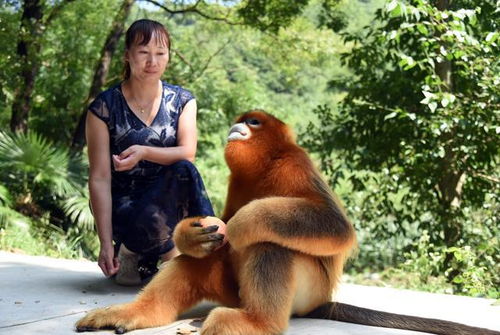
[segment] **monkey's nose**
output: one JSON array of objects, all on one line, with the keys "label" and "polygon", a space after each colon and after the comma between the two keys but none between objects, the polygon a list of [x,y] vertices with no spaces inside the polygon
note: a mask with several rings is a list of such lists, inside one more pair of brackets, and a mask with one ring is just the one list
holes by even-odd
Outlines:
[{"label": "monkey's nose", "polygon": [[244,140],[249,138],[251,133],[247,125],[246,125],[242,123],[238,123],[233,125],[229,131],[229,132],[227,140],[229,141],[236,140]]}]

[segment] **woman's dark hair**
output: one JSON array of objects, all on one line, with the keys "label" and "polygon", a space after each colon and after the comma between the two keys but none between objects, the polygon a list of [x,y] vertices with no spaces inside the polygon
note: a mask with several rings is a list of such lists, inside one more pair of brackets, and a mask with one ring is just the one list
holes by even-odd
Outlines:
[{"label": "woman's dark hair", "polygon": [[[147,45],[150,41],[153,35],[153,33],[158,43],[168,46],[167,47],[170,55],[171,43],[170,36],[166,28],[159,22],[147,19],[141,19],[132,23],[132,24],[128,29],[126,33],[125,42],[125,49],[127,50],[131,48],[133,44],[143,45]],[[124,79],[128,79],[130,76],[130,67],[129,63],[125,60],[123,75]]]}]

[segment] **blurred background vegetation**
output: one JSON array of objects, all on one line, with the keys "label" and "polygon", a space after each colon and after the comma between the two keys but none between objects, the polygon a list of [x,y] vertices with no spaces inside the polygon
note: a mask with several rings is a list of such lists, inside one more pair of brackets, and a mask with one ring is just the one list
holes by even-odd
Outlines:
[{"label": "blurred background vegetation", "polygon": [[347,266],[347,281],[495,298],[500,298],[499,187],[500,102],[499,47],[500,8],[497,0],[351,0],[244,0],[240,1],[164,0],[27,0],[23,1],[3,0],[0,7],[0,250],[64,257],[96,259],[98,244],[88,203],[87,164],[82,122],[87,105],[100,91],[121,80],[124,29],[134,20],[146,17],[165,23],[172,35],[172,59],[164,79],[194,91],[199,107],[199,149],[196,163],[202,173],[217,214],[221,213],[225,199],[228,171],[222,158],[227,130],[236,115],[253,108],[263,108],[293,126],[300,144],[307,148],[343,202],[359,234],[359,250]]}]

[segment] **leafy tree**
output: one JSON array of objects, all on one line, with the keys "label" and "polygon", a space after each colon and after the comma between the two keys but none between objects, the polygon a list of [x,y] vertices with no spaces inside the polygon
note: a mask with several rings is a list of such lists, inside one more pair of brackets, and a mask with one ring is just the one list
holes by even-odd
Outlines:
[{"label": "leafy tree", "polygon": [[10,113],[6,112],[7,108],[10,112],[10,107],[12,103],[15,88],[17,85],[15,66],[16,60],[14,56],[16,52],[16,43],[11,41],[16,41],[20,15],[19,11],[15,12],[13,5],[8,2],[0,3],[0,39],[3,45],[0,49],[0,124],[7,129],[9,125],[11,117]]},{"label": "leafy tree", "polygon": [[279,0],[270,1],[266,0],[256,0],[254,1],[246,1],[243,6],[239,8],[238,13],[248,25],[254,26],[264,31],[268,31],[277,32],[279,28],[289,25],[294,17],[298,16],[310,0],[287,1]]},{"label": "leafy tree", "polygon": [[[97,1],[78,0],[44,4],[44,22],[51,22],[44,25],[43,33],[34,40],[29,40],[39,45],[39,52],[33,57],[34,85],[30,95],[25,96],[30,106],[27,123],[30,129],[42,133],[56,142],[67,140],[71,133],[75,120],[74,109],[81,110],[81,106],[90,82],[93,68],[106,35],[107,17],[115,14],[116,1],[101,0]],[[0,119],[3,126],[8,127],[11,120],[12,107],[16,98],[15,92],[20,86],[20,69],[22,62],[16,51],[16,44],[19,39],[20,20],[22,12],[22,2],[14,1],[12,5],[0,5],[0,17],[7,25],[1,28],[0,38],[6,47],[0,51],[0,85],[2,89],[1,96],[5,98],[0,104]],[[97,25],[104,29],[94,29]],[[97,5],[100,11],[94,11]]]},{"label": "leafy tree", "polygon": [[92,102],[103,89],[105,83],[108,75],[111,60],[117,48],[119,40],[123,34],[125,22],[130,13],[133,4],[135,0],[123,0],[113,21],[111,28],[101,51],[101,56],[95,70],[87,100],[85,101],[83,111],[80,116],[73,135],[72,144],[72,148],[82,148],[85,142],[85,123],[87,110],[87,106]]},{"label": "leafy tree", "polygon": [[26,0],[22,1],[20,25],[16,50],[18,61],[19,81],[15,90],[12,108],[12,114],[10,126],[12,131],[21,131],[26,132],[28,128],[28,117],[31,107],[31,96],[35,83],[35,79],[40,67],[40,61],[39,56],[42,38],[47,27],[59,13],[65,5],[74,0],[64,0],[51,6],[40,0]]},{"label": "leafy tree", "polygon": [[[349,176],[353,190],[376,190],[378,195],[365,197],[362,213],[363,222],[377,221],[377,230],[387,230],[391,221],[395,226],[395,232],[414,238],[424,232],[429,233],[429,244],[445,255],[440,261],[439,271],[447,274],[460,290],[460,277],[465,271],[462,263],[457,261],[458,249],[475,244],[469,228],[473,220],[472,214],[488,205],[499,185],[497,164],[498,160],[500,90],[498,33],[500,21],[496,1],[439,1],[435,2],[422,0],[401,1],[393,0],[377,12],[375,21],[360,34],[345,33],[345,40],[353,45],[352,50],[343,55],[343,60],[354,73],[354,78],[347,83],[345,99],[335,112],[327,105],[316,110],[322,124],[310,127],[309,145],[321,153],[323,166],[331,172],[333,182],[339,182],[346,168],[350,171],[372,171]],[[483,228],[485,236],[494,236],[498,229],[498,221],[491,217]],[[485,266],[492,263],[478,252],[478,262]],[[332,161],[332,149],[343,159],[337,162]],[[493,256],[498,265],[498,246]],[[498,286],[499,276],[490,279]],[[383,212],[386,221],[377,220]]]}]

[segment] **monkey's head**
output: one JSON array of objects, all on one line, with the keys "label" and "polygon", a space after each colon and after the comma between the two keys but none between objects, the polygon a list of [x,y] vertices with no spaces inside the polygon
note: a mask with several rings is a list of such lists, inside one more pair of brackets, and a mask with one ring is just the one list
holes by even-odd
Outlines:
[{"label": "monkey's head", "polygon": [[285,150],[296,146],[294,136],[287,125],[275,117],[261,110],[252,110],[245,113],[237,118],[235,124],[231,127],[227,138],[228,142],[225,149],[225,158],[228,166],[233,173],[244,170],[250,172],[255,169],[260,170],[267,162],[275,157]]}]

